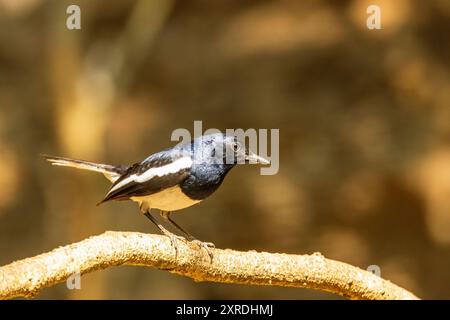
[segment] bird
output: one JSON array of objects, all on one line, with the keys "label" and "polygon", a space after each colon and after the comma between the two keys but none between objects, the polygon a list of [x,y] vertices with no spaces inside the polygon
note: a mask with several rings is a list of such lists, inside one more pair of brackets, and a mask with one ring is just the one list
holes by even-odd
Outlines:
[{"label": "bird", "polygon": [[[130,200],[138,203],[140,210],[164,235],[168,236],[177,255],[178,251],[177,240],[192,242],[205,249],[212,260],[213,256],[210,248],[214,248],[214,244],[209,242],[203,242],[197,239],[184,229],[172,219],[171,213],[198,204],[213,194],[221,185],[224,179],[233,167],[239,164],[270,164],[270,161],[246,148],[236,135],[221,133],[214,133],[197,137],[187,142],[178,144],[149,156],[142,161],[129,165],[110,165],[75,159],[44,154],[41,155],[53,165],[69,167],[102,173],[112,184],[109,190],[101,201],[97,205],[114,200]],[[175,228],[182,236],[171,232],[162,225],[151,213],[151,209],[158,209],[163,221]]]}]

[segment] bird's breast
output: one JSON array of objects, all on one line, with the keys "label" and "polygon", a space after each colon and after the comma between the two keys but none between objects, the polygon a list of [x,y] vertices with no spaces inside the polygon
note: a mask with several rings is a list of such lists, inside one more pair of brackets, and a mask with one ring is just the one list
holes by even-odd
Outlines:
[{"label": "bird's breast", "polygon": [[183,181],[181,185],[182,190],[189,198],[198,200],[202,200],[206,198],[215,192],[220,186],[228,171],[215,167],[210,167],[206,166],[192,171],[188,178]]},{"label": "bird's breast", "polygon": [[135,197],[131,197],[131,200],[141,203],[146,203],[149,208],[153,208],[162,210],[167,211],[174,211],[183,209],[191,206],[200,202],[202,200],[196,200],[192,199],[185,194],[178,185],[173,187],[165,189],[157,193],[145,196]]}]

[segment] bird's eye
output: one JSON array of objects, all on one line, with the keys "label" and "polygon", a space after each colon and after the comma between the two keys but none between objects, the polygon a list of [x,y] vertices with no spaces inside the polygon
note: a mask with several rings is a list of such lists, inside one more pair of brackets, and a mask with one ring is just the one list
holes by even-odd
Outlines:
[{"label": "bird's eye", "polygon": [[235,152],[239,151],[241,149],[241,145],[238,143],[234,143],[233,148]]}]

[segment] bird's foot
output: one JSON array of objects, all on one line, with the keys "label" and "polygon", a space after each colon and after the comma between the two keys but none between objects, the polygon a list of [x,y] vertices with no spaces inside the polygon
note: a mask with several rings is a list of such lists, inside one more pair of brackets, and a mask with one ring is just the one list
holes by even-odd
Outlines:
[{"label": "bird's foot", "polygon": [[195,244],[201,249],[203,248],[207,252],[209,257],[210,257],[211,263],[213,259],[213,254],[211,249],[215,249],[215,245],[213,243],[209,242],[203,242],[199,240],[195,239],[191,240],[191,242]]},{"label": "bird's foot", "polygon": [[163,234],[169,237],[172,246],[175,250],[175,257],[179,256],[178,255],[178,241],[188,242],[187,241],[187,239],[181,236],[177,235],[176,235],[165,229],[166,230],[162,230]]}]

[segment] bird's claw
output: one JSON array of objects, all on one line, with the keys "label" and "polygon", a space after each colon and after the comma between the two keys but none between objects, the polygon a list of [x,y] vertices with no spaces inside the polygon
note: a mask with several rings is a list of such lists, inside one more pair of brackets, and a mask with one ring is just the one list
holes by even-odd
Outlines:
[{"label": "bird's claw", "polygon": [[194,244],[198,246],[200,250],[201,249],[203,248],[208,254],[212,263],[213,258],[213,254],[211,250],[215,248],[214,244],[210,242],[203,242],[199,240],[195,239],[186,239],[185,237],[174,234],[169,231],[165,229],[162,229],[162,231],[170,240],[172,246],[175,250],[175,257],[179,256],[178,255],[178,246],[177,241],[181,241],[185,242],[189,241]]},{"label": "bird's claw", "polygon": [[195,239],[190,241],[195,244],[201,249],[203,248],[207,252],[209,257],[210,257],[211,263],[213,259],[213,254],[211,250],[215,248],[215,246],[213,243],[209,242],[203,242],[199,240]]},{"label": "bird's claw", "polygon": [[172,233],[167,231],[167,232],[163,233],[168,237],[169,237],[172,247],[175,249],[175,255],[177,258],[178,254],[178,246],[177,241],[182,241],[186,242],[187,241],[186,238],[182,237],[183,236],[176,235]]},{"label": "bird's claw", "polygon": [[215,249],[215,244],[211,242],[203,242],[203,244],[207,246],[209,248]]}]

